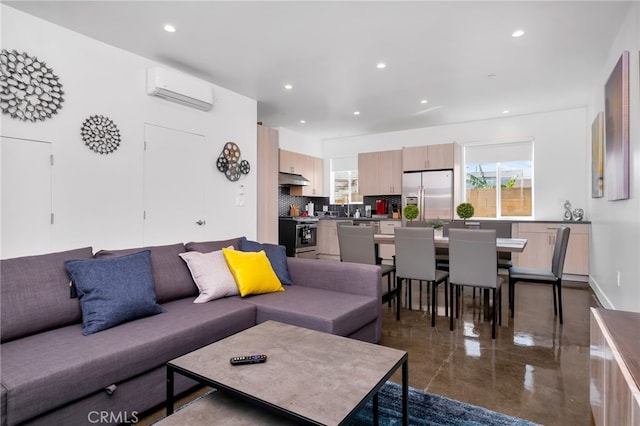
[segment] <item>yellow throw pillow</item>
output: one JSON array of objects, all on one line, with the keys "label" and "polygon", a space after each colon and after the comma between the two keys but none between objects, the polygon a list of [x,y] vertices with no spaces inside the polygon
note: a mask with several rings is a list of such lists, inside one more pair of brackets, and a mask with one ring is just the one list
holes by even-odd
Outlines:
[{"label": "yellow throw pillow", "polygon": [[242,297],[253,294],[258,294],[282,291],[284,290],[269,261],[264,250],[257,252],[245,252],[223,248],[222,250],[230,270],[235,280]]}]

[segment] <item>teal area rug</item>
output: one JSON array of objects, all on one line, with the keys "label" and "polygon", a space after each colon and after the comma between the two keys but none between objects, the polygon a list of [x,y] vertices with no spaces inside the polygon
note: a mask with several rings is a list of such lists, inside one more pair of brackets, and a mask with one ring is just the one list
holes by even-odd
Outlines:
[{"label": "teal area rug", "polygon": [[[515,417],[496,412],[480,407],[433,394],[409,387],[408,398],[409,425],[450,426],[477,426],[482,425],[501,426],[505,425],[526,426],[536,426],[537,424]],[[378,398],[379,406],[379,426],[394,426],[402,424],[402,388],[398,383],[388,382],[380,389]],[[373,424],[372,402],[370,400],[363,408],[359,410],[349,424],[351,426],[369,426]],[[216,391],[212,390],[178,409],[182,409]]]},{"label": "teal area rug", "polygon": [[[484,425],[506,425],[531,426],[536,424],[519,418],[499,413],[480,407],[425,392],[409,387],[408,400],[409,425],[434,425],[461,426]],[[379,407],[379,424],[383,426],[402,425],[402,389],[401,385],[388,381],[380,390],[378,399]],[[369,425],[373,424],[372,405],[371,400],[359,411],[351,422],[351,426]]]}]

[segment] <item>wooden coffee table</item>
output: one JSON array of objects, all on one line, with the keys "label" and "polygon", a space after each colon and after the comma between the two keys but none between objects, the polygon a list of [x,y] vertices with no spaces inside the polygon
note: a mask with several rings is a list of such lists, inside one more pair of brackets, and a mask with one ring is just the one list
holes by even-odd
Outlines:
[{"label": "wooden coffee table", "polygon": [[[274,412],[299,424],[315,424],[336,425],[345,423],[372,398],[374,421],[377,425],[378,409],[377,392],[398,368],[402,365],[402,393],[403,425],[407,424],[408,371],[407,352],[273,321],[268,321],[173,360],[167,363],[167,421],[174,410],[174,374],[178,373],[224,393],[226,398],[232,396],[243,404]],[[230,357],[251,354],[265,354],[269,357],[266,363],[232,366],[229,362]],[[209,402],[194,405],[200,411],[196,414],[202,419],[202,411]],[[219,412],[211,409],[211,420],[220,420]],[[225,404],[225,408],[234,410],[232,404]]]}]

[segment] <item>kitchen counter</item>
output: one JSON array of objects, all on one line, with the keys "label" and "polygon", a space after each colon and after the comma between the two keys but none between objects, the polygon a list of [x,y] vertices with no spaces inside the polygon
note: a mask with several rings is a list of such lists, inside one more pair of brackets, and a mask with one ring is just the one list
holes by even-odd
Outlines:
[{"label": "kitchen counter", "polygon": [[[566,221],[560,218],[556,220],[552,219],[501,219],[475,218],[471,218],[464,221],[469,222],[488,222],[495,221],[511,223],[556,223],[579,224],[589,224],[592,222],[588,220],[577,221],[573,220],[569,221]],[[462,221],[462,219],[454,219],[454,221]]]},{"label": "kitchen counter", "polygon": [[353,217],[343,217],[323,216],[322,216],[317,217],[321,220],[342,220],[365,221],[376,221],[383,220],[388,221],[386,220],[393,221],[401,221],[401,219],[396,219],[388,217],[386,218],[370,217],[372,218],[364,217],[357,218]]},{"label": "kitchen counter", "polygon": [[[487,219],[483,218],[476,219],[472,218],[465,221],[470,222],[485,222],[496,221],[512,223],[555,223],[578,224],[591,224],[591,221],[587,220],[578,221],[570,220],[572,221],[567,221],[560,219],[555,220],[551,219]],[[318,219],[323,220],[342,220],[365,221],[385,220],[394,221],[400,221],[403,219],[387,217],[385,218],[373,217],[369,218],[365,217],[355,218],[356,217],[332,216],[317,216]],[[454,221],[461,221],[461,219],[454,219]]]},{"label": "kitchen counter", "polygon": [[567,221],[560,219],[555,220],[551,219],[539,219],[541,220],[533,219],[529,220],[523,219],[516,219],[512,220],[503,220],[507,222],[518,223],[556,223],[579,224],[591,224],[591,221],[588,220],[576,221],[575,220]]}]

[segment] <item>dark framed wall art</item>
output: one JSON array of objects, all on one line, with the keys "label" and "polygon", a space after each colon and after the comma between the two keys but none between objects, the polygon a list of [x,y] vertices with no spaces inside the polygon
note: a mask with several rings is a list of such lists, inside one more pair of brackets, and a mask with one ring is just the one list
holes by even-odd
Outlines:
[{"label": "dark framed wall art", "polygon": [[629,193],[629,118],[629,52],[625,50],[617,62],[610,76],[605,85],[605,191],[609,201],[629,199]]},{"label": "dark framed wall art", "polygon": [[603,197],[604,189],[604,112],[599,112],[592,123],[592,162],[591,166],[592,176],[592,198],[599,198]]}]

